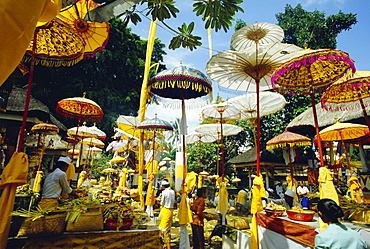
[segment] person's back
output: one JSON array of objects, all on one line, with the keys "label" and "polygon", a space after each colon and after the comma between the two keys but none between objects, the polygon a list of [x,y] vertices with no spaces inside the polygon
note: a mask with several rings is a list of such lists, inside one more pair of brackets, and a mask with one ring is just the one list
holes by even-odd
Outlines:
[{"label": "person's back", "polygon": [[327,248],[334,249],[362,249],[367,248],[366,242],[364,241],[359,233],[351,229],[340,223],[332,223],[322,232],[315,236],[315,249]]}]

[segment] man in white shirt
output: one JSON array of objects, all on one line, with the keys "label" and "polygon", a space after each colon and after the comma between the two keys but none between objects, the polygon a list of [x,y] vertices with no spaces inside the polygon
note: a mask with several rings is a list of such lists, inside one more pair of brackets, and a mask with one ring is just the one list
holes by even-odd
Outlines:
[{"label": "man in white shirt", "polygon": [[44,182],[41,202],[40,200],[39,205],[43,210],[50,208],[56,207],[59,205],[58,201],[61,196],[63,190],[67,194],[74,196],[76,196],[75,192],[71,188],[67,180],[66,171],[68,167],[71,162],[70,158],[65,156],[61,156],[58,160],[55,166],[55,170],[47,176]]},{"label": "man in white shirt", "polygon": [[298,183],[299,185],[297,188],[297,194],[300,200],[304,197],[308,195],[309,193],[309,189],[302,183],[304,182],[300,182]]},{"label": "man in white shirt", "polygon": [[168,181],[164,180],[161,183],[163,191],[162,190],[161,197],[161,201],[160,203],[162,208],[160,213],[161,219],[159,225],[159,227],[161,231],[161,237],[163,244],[165,244],[167,249],[171,249],[170,242],[171,238],[170,237],[170,231],[172,226],[173,214],[174,205],[175,199],[175,194],[174,190],[171,189]]}]

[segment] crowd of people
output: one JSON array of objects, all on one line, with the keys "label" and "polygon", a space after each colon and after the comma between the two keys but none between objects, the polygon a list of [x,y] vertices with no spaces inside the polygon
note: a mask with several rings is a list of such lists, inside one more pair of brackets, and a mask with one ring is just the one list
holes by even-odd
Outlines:
[{"label": "crowd of people", "polygon": [[[317,204],[318,214],[323,221],[328,224],[327,228],[315,237],[315,248],[367,248],[367,244],[358,233],[351,229],[340,223],[340,219],[344,214],[342,210],[333,200],[327,199],[321,199]],[[202,187],[193,191],[189,196],[189,202],[193,220],[191,224],[193,249],[204,249],[206,240],[204,230],[205,220],[209,221],[216,218],[205,211],[207,205],[213,206],[218,216],[217,223],[207,240],[210,244],[213,236],[217,236],[221,237],[227,224],[225,216],[217,209],[220,198],[217,188],[212,200],[207,201],[209,191],[206,187]],[[53,170],[45,179],[43,185],[41,199],[38,205],[45,209],[58,205],[58,200],[63,193],[76,196],[67,179],[67,169],[71,162],[71,158],[62,156],[58,160]],[[158,191],[158,200],[160,204],[160,221],[159,223],[160,235],[162,242],[167,249],[171,249],[171,229],[174,218],[174,210],[181,201],[182,192],[177,193],[172,189],[168,180],[165,179],[160,182],[161,187]],[[291,188],[282,181],[278,181],[274,189],[267,188],[265,197],[261,199],[266,203],[271,202],[283,206],[288,210],[296,206],[300,206],[304,209],[308,209],[308,196],[311,192],[304,182],[298,182],[297,186]],[[236,197],[230,193],[228,202],[229,208],[235,210],[236,215],[250,215],[250,210],[253,190],[241,187]]]}]

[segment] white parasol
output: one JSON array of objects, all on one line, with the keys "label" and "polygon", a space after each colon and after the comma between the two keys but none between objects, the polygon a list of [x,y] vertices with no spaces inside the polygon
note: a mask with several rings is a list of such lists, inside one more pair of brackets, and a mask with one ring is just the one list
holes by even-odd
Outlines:
[{"label": "white parasol", "polygon": [[279,26],[275,24],[267,23],[253,23],[255,24],[248,25],[240,29],[234,33],[231,39],[231,47],[237,51],[241,51],[246,49],[250,47],[253,47],[257,45],[264,45],[282,41],[284,37],[284,33],[283,29]]}]

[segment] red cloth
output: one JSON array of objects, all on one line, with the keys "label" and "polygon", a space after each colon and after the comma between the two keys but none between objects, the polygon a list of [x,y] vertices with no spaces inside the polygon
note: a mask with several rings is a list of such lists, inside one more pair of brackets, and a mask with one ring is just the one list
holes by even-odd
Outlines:
[{"label": "red cloth", "polygon": [[261,212],[257,212],[257,224],[265,228],[278,233],[286,237],[311,247],[315,246],[314,240],[317,233],[316,234],[315,228],[310,226],[297,223],[281,219],[276,217],[270,216],[270,217]]}]

